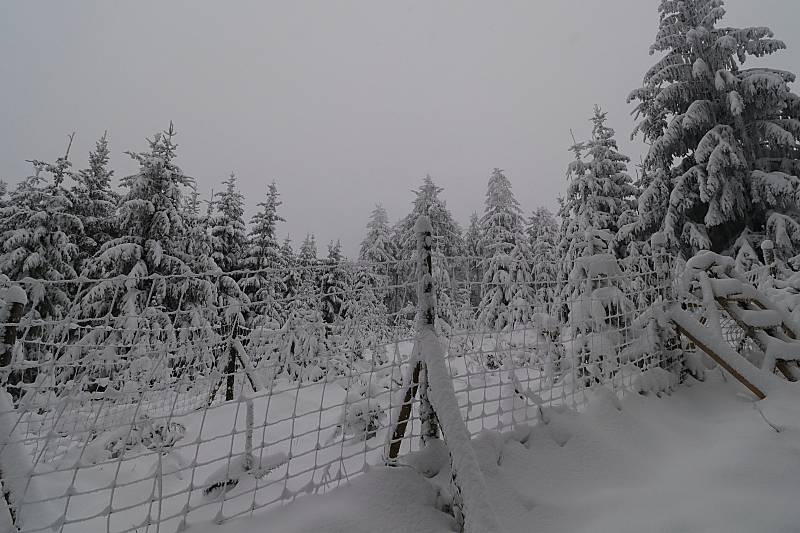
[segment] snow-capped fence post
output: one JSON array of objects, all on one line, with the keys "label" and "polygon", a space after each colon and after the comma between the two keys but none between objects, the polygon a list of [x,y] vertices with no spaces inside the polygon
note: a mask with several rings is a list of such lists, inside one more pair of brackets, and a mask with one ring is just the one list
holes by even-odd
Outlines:
[{"label": "snow-capped fence post", "polygon": [[767,265],[769,273],[771,277],[775,277],[776,273],[776,265],[774,247],[774,242],[766,238],[761,244],[762,253],[765,265]]},{"label": "snow-capped fence post", "polygon": [[[435,332],[436,304],[433,280],[433,272],[432,253],[433,239],[431,222],[427,216],[419,216],[415,225],[415,231],[417,243],[417,262],[418,284],[417,291],[418,303],[417,332],[420,336],[429,331]],[[420,400],[421,437],[423,445],[433,438],[437,438],[439,431],[436,415],[430,403],[428,396],[428,373],[424,357],[417,363],[421,365],[419,374],[420,386],[419,392]]]},{"label": "snow-capped fence post", "polygon": [[[420,356],[420,342],[416,340],[410,364],[411,368],[409,378],[406,382],[402,403],[397,416],[389,445],[387,464],[395,464],[402,444],[411,415],[413,398],[420,392],[420,417],[422,421],[422,439],[424,443],[438,435],[438,426],[435,415],[428,399],[427,388],[427,373],[424,367],[424,358]],[[427,216],[421,216],[416,220],[415,229],[417,245],[417,273],[418,279],[417,292],[418,296],[416,322],[417,333],[420,337],[427,331],[435,331],[435,294],[433,284],[432,251],[433,240],[431,223]]]}]

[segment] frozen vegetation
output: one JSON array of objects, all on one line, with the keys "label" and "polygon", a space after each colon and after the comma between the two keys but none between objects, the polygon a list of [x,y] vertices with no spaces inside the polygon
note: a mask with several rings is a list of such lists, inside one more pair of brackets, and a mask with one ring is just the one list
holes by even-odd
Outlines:
[{"label": "frozen vegetation", "polygon": [[574,141],[565,160],[567,182],[558,212],[519,204],[509,174],[497,167],[489,171],[483,210],[462,227],[448,207],[444,190],[427,174],[416,189],[409,212],[394,223],[380,203],[372,207],[356,258],[345,258],[340,240],[319,244],[314,234],[282,239],[283,208],[277,180],[266,185],[254,216],[245,221],[245,199],[232,172],[210,198],[202,199],[193,180],[178,164],[177,129],[171,124],[129,155],[139,170],[114,182],[109,135],[99,138],[84,168],[75,167],[70,149],[53,161],[31,160],[32,173],[12,186],[0,181],[0,481],[0,528],[20,527],[23,531],[106,532],[195,530],[359,532],[384,531],[724,531],[797,531],[800,515],[796,500],[800,438],[800,368],[800,98],[791,89],[795,74],[763,66],[785,46],[767,27],[727,28],[722,0],[660,0],[652,66],[628,98],[635,106],[634,135],[646,142],[646,155],[633,173],[601,106],[593,106],[589,138]]}]

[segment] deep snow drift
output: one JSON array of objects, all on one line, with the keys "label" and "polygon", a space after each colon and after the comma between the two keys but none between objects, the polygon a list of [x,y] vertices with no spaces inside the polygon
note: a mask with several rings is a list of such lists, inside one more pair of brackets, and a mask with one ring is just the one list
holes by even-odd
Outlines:
[{"label": "deep snow drift", "polygon": [[[597,394],[585,412],[552,414],[548,424],[509,434],[484,433],[473,441],[488,487],[492,506],[507,532],[641,533],[646,532],[798,532],[800,513],[797,497],[800,486],[800,391],[790,384],[758,403],[740,386],[714,369],[703,384],[692,380],[665,397],[630,395],[620,403]],[[282,508],[231,521],[219,526],[211,523],[193,527],[194,531],[250,533],[262,531],[347,533],[398,532],[452,532],[453,519],[436,508],[436,484],[441,476],[429,480],[409,466],[394,468],[375,467],[347,485],[321,496],[308,496]]]}]

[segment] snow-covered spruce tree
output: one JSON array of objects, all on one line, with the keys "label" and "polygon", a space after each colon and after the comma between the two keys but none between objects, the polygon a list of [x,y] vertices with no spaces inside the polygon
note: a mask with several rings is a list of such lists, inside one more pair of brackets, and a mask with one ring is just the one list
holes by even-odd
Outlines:
[{"label": "snow-covered spruce tree", "polygon": [[[480,324],[487,330],[498,331],[515,327],[517,320],[524,321],[530,313],[520,309],[512,316],[510,305],[515,296],[519,291],[517,273],[529,269],[528,257],[524,257],[524,252],[530,252],[523,231],[524,221],[520,207],[512,192],[510,182],[500,169],[494,168],[488,183],[484,216],[480,219],[483,235],[482,247],[485,257],[483,264],[483,293],[478,311]],[[525,275],[528,281],[527,290],[530,291],[530,273]],[[520,259],[525,265],[513,264]],[[532,303],[528,299],[527,306]]]},{"label": "snow-covered spruce tree", "polygon": [[[367,228],[367,233],[362,241],[358,257],[360,261],[369,263],[378,282],[377,294],[381,297],[388,308],[397,311],[400,307],[398,286],[401,273],[396,262],[398,256],[388,216],[382,204],[377,204],[371,213]],[[391,283],[395,288],[391,292],[387,287]]]},{"label": "snow-covered spruce tree", "polygon": [[370,219],[367,225],[367,233],[361,244],[359,255],[360,260],[372,263],[391,262],[397,258],[397,252],[392,237],[392,233],[387,212],[381,204],[377,204],[370,215]]},{"label": "snow-covered spruce tree", "polygon": [[[10,280],[20,280],[24,278],[46,281],[68,280],[76,277],[75,267],[79,254],[78,244],[83,238],[83,226],[79,217],[74,214],[74,205],[71,194],[63,185],[64,179],[72,175],[67,154],[52,163],[33,160],[34,174],[23,180],[11,193],[8,200],[0,210],[0,223],[2,227],[2,247],[0,251],[0,274],[5,274]],[[44,283],[32,288],[26,312],[26,319],[61,319],[68,313],[77,285]]]},{"label": "snow-covered spruce tree", "polygon": [[[367,233],[361,244],[359,255],[359,260],[368,263],[375,281],[374,293],[385,303],[387,313],[390,308],[395,311],[399,309],[399,292],[398,288],[400,273],[395,262],[397,258],[397,252],[392,236],[392,231],[386,211],[381,204],[377,204],[371,214],[367,227]],[[390,291],[388,287],[390,283],[396,288]]]},{"label": "snow-covered spruce tree", "polygon": [[414,227],[419,216],[426,215],[430,218],[435,248],[446,257],[453,257],[463,255],[464,251],[464,244],[461,229],[446,206],[446,202],[439,196],[443,189],[435,184],[430,175],[426,175],[420,188],[414,191],[415,197],[413,204],[412,211],[398,223],[395,229],[395,239],[400,259],[414,260],[416,252],[416,238]]},{"label": "snow-covered spruce tree", "polygon": [[[669,203],[657,210],[665,212],[663,226],[672,247],[688,257],[702,248],[720,252],[729,251],[745,228],[776,241],[783,256],[796,255],[800,241],[797,204],[799,187],[798,140],[800,133],[800,98],[788,88],[795,77],[792,73],[766,68],[742,69],[747,56],[762,57],[786,47],[765,27],[735,28],[716,26],[725,14],[722,0],[662,0],[659,6],[660,26],[650,52],[664,54],[645,74],[642,87],[632,92],[628,99],[639,101],[635,111],[640,121],[633,134],[640,133],[651,144],[646,161],[647,166],[669,172]],[[654,195],[644,191],[652,203],[655,199],[663,204],[663,190]],[[663,187],[663,180],[657,180],[651,186]],[[640,215],[648,207],[640,203]]]},{"label": "snow-covered spruce tree", "polygon": [[268,322],[282,322],[285,318],[285,311],[281,302],[286,295],[287,290],[284,279],[290,260],[294,257],[288,242],[289,257],[282,251],[276,237],[277,224],[284,221],[277,211],[281,203],[276,183],[273,181],[268,187],[266,200],[257,204],[260,209],[251,219],[251,229],[248,236],[247,247],[243,265],[247,272],[240,282],[241,286],[252,302],[252,323],[262,324]]},{"label": "snow-covered spruce tree", "polygon": [[341,321],[343,304],[346,298],[351,297],[347,281],[348,277],[341,250],[341,244],[339,240],[335,242],[331,241],[328,246],[328,257],[321,263],[325,266],[319,272],[319,279],[321,299],[321,311],[329,336],[336,330],[335,326]]},{"label": "snow-covered spruce tree", "polygon": [[285,272],[282,278],[282,286],[284,290],[283,297],[287,301],[294,297],[298,294],[302,280],[301,272],[298,267],[299,263],[297,256],[295,254],[291,244],[291,239],[288,234],[281,246],[280,253],[285,266]]},{"label": "snow-covered spruce tree", "polygon": [[[412,211],[395,226],[394,237],[400,259],[410,261],[409,266],[399,275],[405,279],[414,279],[415,274],[416,242],[415,224],[419,216],[428,215],[432,226],[434,283],[436,284],[437,308],[437,332],[449,334],[454,323],[456,314],[455,308],[456,304],[449,267],[453,266],[452,257],[463,256],[464,246],[461,228],[447,208],[444,200],[439,196],[443,189],[435,184],[431,176],[427,175],[419,189],[414,191],[415,196]],[[415,299],[415,293],[413,289],[404,296]],[[404,309],[408,307],[404,302]]]},{"label": "snow-covered spruce tree", "polygon": [[[631,178],[626,171],[629,158],[619,153],[614,136],[614,130],[605,125],[607,114],[601,110],[599,106],[595,106],[592,118],[592,135],[588,141],[574,144],[570,149],[575,153],[575,160],[568,165],[567,174],[569,180],[566,193],[562,203],[560,215],[565,222],[566,233],[560,246],[561,256],[566,259],[565,266],[570,271],[572,267],[571,262],[582,254],[576,250],[576,244],[581,243],[586,230],[590,228],[609,231],[613,236],[618,232],[621,216],[635,207],[634,198],[637,193]],[[614,249],[613,252],[620,254],[622,250]]]},{"label": "snow-covered spruce tree", "polygon": [[[118,225],[122,236],[103,245],[95,256],[88,261],[83,273],[91,277],[103,279],[84,293],[81,299],[81,315],[85,318],[110,316],[113,329],[106,334],[94,336],[86,342],[118,347],[129,363],[125,368],[131,381],[153,372],[149,367],[157,362],[158,354],[174,352],[179,336],[186,335],[185,342],[213,342],[211,326],[217,318],[215,312],[216,292],[213,280],[195,276],[192,267],[194,259],[187,254],[187,228],[182,190],[193,182],[175,163],[174,127],[171,123],[168,130],[153,137],[146,152],[128,153],[139,165],[139,172],[120,181],[127,191],[120,205]],[[173,372],[162,363],[153,381],[170,378]],[[183,368],[187,365],[211,365],[214,361],[177,361],[174,365]],[[144,355],[145,361],[130,363]],[[139,386],[149,385],[144,378]],[[116,276],[124,276],[121,284]]]},{"label": "snow-covered spruce tree", "polygon": [[213,249],[212,257],[217,265],[226,273],[241,270],[247,238],[243,217],[244,211],[244,201],[243,196],[237,187],[235,174],[231,173],[228,179],[222,182],[224,190],[215,194],[215,211],[210,221],[210,231],[212,239]]},{"label": "snow-covered spruce tree", "polygon": [[476,310],[480,302],[482,293],[481,282],[483,278],[483,273],[482,266],[484,254],[483,246],[484,242],[483,233],[478,214],[474,212],[470,217],[470,221],[464,236],[466,261],[465,270],[465,282],[469,288],[469,306]]},{"label": "snow-covered spruce tree", "polygon": [[110,153],[108,145],[107,132],[102,137],[96,142],[95,149],[89,155],[89,167],[71,175],[76,182],[71,191],[73,200],[75,214],[80,218],[84,229],[84,237],[79,244],[80,250],[80,262],[94,255],[99,248],[111,239],[119,236],[115,224],[116,220],[115,213],[120,199],[118,194],[111,189],[111,179],[114,171],[108,168]]},{"label": "snow-covered spruce tree", "polygon": [[298,255],[298,262],[302,265],[308,266],[316,264],[318,261],[316,241],[314,234],[307,234],[301,245]]},{"label": "snow-covered spruce tree", "polygon": [[557,241],[559,228],[554,215],[543,206],[534,211],[528,221],[526,232],[528,236],[530,248],[530,264],[532,269],[535,288],[534,300],[540,311],[549,312],[547,304],[552,301],[555,295],[556,284],[558,277]]}]

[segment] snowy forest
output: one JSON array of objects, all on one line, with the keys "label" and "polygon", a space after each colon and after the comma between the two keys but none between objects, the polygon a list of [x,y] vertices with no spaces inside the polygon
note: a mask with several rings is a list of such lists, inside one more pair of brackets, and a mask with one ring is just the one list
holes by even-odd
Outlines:
[{"label": "snowy forest", "polygon": [[[660,25],[649,51],[660,56],[627,99],[635,105],[633,135],[648,143],[647,155],[635,166],[617,147],[615,133],[601,107],[587,108],[592,135],[571,145],[572,161],[565,157],[567,181],[557,214],[536,206],[521,207],[514,197],[510,178],[497,167],[489,174],[483,213],[474,213],[465,226],[454,220],[433,177],[427,175],[414,192],[416,197],[408,215],[393,223],[378,202],[367,221],[357,262],[346,263],[339,242],[318,245],[311,233],[297,242],[281,237],[281,197],[277,182],[270,182],[252,220],[243,220],[244,200],[232,173],[211,198],[202,198],[181,166],[175,126],[153,135],[142,150],[125,152],[139,165],[138,173],[118,179],[109,165],[110,139],[104,134],[83,164],[70,151],[52,160],[30,160],[32,174],[12,184],[0,184],[1,273],[11,280],[33,279],[49,282],[76,279],[111,280],[120,275],[136,280],[117,301],[109,301],[110,287],[101,284],[80,295],[78,285],[43,283],[27,312],[33,320],[59,320],[65,317],[137,316],[134,330],[159,319],[158,313],[181,310],[187,323],[218,323],[238,314],[240,325],[269,323],[279,327],[295,320],[321,321],[327,339],[333,325],[360,322],[360,317],[400,315],[406,302],[385,287],[396,285],[402,261],[414,260],[413,224],[419,215],[431,216],[438,256],[476,259],[472,265],[439,276],[461,275],[478,284],[467,294],[448,293],[446,279],[439,300],[442,327],[453,327],[462,308],[472,307],[472,319],[498,329],[529,321],[536,305],[528,293],[531,281],[542,285],[567,278],[576,256],[603,251],[630,263],[647,254],[651,235],[664,232],[670,252],[685,259],[704,249],[733,256],[746,271],[762,259],[760,245],[765,238],[774,242],[777,259],[790,268],[800,266],[796,259],[800,246],[799,175],[800,98],[790,89],[795,74],[765,67],[745,68],[747,58],[768,56],[786,47],[767,27],[731,28],[721,25],[724,8],[716,1],[690,3],[663,1],[659,8]],[[158,277],[185,276],[182,302],[169,281],[155,291],[149,286]],[[215,274],[216,284],[193,281],[190,274]],[[341,296],[354,286],[363,301],[344,301]],[[317,310],[309,303],[315,294],[324,304]],[[225,309],[225,316],[208,316],[211,308]]]},{"label": "snowy forest", "polygon": [[[800,355],[789,321],[800,317],[800,97],[792,89],[795,73],[768,67],[773,55],[788,47],[766,27],[727,27],[722,0],[661,0],[653,17],[652,67],[641,73],[641,84],[619,95],[631,108],[631,123],[612,124],[603,102],[582,102],[590,134],[565,143],[558,157],[564,174],[548,178],[564,184],[555,210],[519,202],[512,183],[529,177],[487,167],[482,211],[458,221],[437,178],[419,169],[406,215],[392,221],[380,198],[363,199],[363,227],[357,257],[346,257],[340,240],[319,243],[314,233],[289,236],[280,176],[261,183],[262,198],[246,199],[239,184],[260,178],[230,172],[205,196],[181,158],[181,126],[168,120],[138,146],[115,147],[113,130],[98,138],[89,154],[75,154],[72,132],[60,154],[29,154],[30,174],[0,181],[0,297],[0,323],[9,330],[0,347],[5,394],[0,394],[0,437],[37,461],[4,496],[13,519],[36,524],[37,503],[64,500],[63,509],[40,520],[34,532],[82,523],[71,496],[110,497],[84,520],[100,519],[108,533],[117,483],[132,485],[123,512],[146,513],[120,526],[120,533],[172,519],[180,531],[198,509],[204,520],[224,521],[225,498],[248,500],[233,516],[337,485],[382,460],[396,466],[401,443],[411,465],[433,481],[435,505],[461,528],[484,509],[460,488],[476,482],[478,469],[470,438],[494,470],[500,468],[501,448],[513,440],[531,447],[516,424],[534,420],[562,448],[579,426],[561,408],[582,406],[593,397],[617,417],[622,387],[643,395],[672,393],[680,379],[704,380],[712,367],[692,343],[679,339],[681,312],[708,312],[700,324],[715,323],[722,351],[741,353],[770,378],[737,367],[763,398],[779,368],[790,382]],[[763,272],[795,282],[772,283],[770,295],[792,302],[785,313],[766,306],[723,318],[709,310]],[[30,478],[64,491],[23,506]],[[123,150],[139,170],[123,177],[111,165],[112,151]],[[173,493],[159,502],[154,520],[155,485],[175,474]],[[439,433],[450,439],[457,427],[454,450],[426,448]],[[618,132],[639,143],[643,154],[622,153]],[[232,422],[228,441],[201,447],[223,437],[203,432]],[[513,436],[488,444],[485,432],[511,428]],[[495,531],[489,511],[472,531]],[[752,335],[753,329],[778,330],[781,341]],[[407,444],[406,422],[420,439],[420,446]],[[79,469],[95,469],[93,478],[76,483]],[[5,446],[0,451],[0,470],[9,469]],[[776,434],[784,430],[758,411]],[[736,325],[747,331],[731,341]],[[571,125],[558,125],[569,140]],[[134,484],[152,480],[146,491]]]}]

